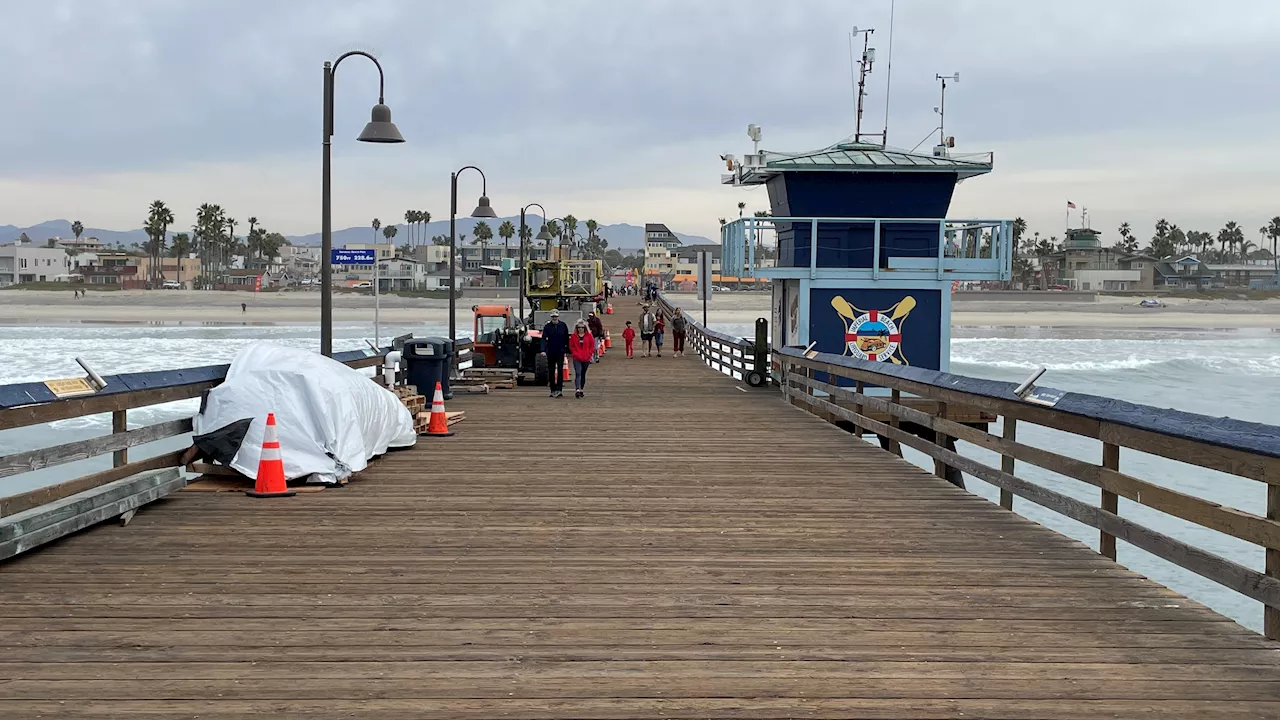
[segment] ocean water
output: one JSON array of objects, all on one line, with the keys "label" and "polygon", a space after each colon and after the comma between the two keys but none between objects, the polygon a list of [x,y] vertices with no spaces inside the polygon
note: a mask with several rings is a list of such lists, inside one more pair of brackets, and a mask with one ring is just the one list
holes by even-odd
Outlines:
[{"label": "ocean water", "polygon": [[[961,374],[1017,382],[1039,365],[1049,370],[1038,384],[1204,414],[1280,424],[1280,334],[1264,331],[1207,332],[1178,330],[1105,332],[1044,328],[954,328],[951,371]],[[263,340],[304,348],[318,348],[317,325],[155,325],[0,326],[0,384],[83,375],[73,358],[82,357],[102,374],[228,363],[242,346]],[[1124,449],[1120,469],[1137,477],[1255,514],[1265,513],[1265,488],[1259,483]],[[1262,622],[1260,604],[1121,542],[1118,561],[1260,632]],[[1264,553],[1249,544],[1121,499],[1121,514],[1154,529],[1261,571]],[[0,455],[110,433],[110,415],[97,415],[0,433]],[[1023,423],[1017,430],[1020,441],[1082,459],[1100,462],[1102,443]],[[108,467],[110,458],[99,458],[0,479],[0,495],[11,494]],[[1096,548],[1097,531],[1017,498],[1014,511]],[[1095,505],[1099,500],[1097,488],[1019,462],[1017,475]],[[130,412],[130,428],[194,414],[199,402],[193,399]],[[368,324],[335,325],[335,350],[363,348],[372,333]],[[131,459],[139,459],[189,445],[185,436],[130,449]],[[444,325],[383,325],[383,339],[410,332],[418,336],[447,333]],[[960,452],[998,468],[999,456],[960,442]],[[998,489],[966,476],[969,490],[996,503]],[[738,336],[754,332],[750,324],[712,324],[715,329]],[[908,449],[908,459],[931,471],[933,461]]]}]

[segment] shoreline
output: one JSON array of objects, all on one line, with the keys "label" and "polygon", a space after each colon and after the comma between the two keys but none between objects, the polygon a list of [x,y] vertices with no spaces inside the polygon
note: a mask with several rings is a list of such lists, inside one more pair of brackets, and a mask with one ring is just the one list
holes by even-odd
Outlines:
[{"label": "shoreline", "polygon": [[[91,294],[79,299],[58,291],[0,291],[0,327],[28,327],[46,325],[84,326],[262,327],[319,324],[320,293],[304,292],[263,294],[197,291],[122,291]],[[1100,296],[1093,302],[1055,302],[1051,299],[956,301],[951,318],[953,328],[1105,329],[1171,331],[1251,330],[1280,332],[1280,300],[1231,301],[1170,298],[1162,308],[1139,308],[1131,299]],[[447,323],[448,300],[429,298],[409,298],[391,295],[380,298],[379,319],[386,324]],[[728,293],[715,295],[708,308],[713,324],[748,324],[771,314],[768,293]],[[340,294],[334,296],[333,318],[336,325],[373,324],[374,300],[371,296]],[[457,299],[457,324],[470,329],[473,304],[480,303],[516,304],[513,297],[494,298],[492,292],[479,291]],[[692,294],[674,293],[669,296],[697,319],[701,320],[700,304]],[[625,296],[614,299],[615,313],[639,312],[637,299]]]}]

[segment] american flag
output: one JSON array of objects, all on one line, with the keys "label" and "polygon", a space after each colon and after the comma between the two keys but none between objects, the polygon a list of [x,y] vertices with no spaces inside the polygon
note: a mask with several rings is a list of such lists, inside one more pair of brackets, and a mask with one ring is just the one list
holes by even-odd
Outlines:
[{"label": "american flag", "polygon": [[1068,200],[1067,203],[1067,207],[1070,209],[1076,209],[1076,205],[1072,202]]}]

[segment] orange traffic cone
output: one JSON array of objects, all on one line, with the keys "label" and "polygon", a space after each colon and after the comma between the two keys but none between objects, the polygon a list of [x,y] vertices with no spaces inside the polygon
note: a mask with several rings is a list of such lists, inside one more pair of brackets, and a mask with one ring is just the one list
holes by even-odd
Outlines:
[{"label": "orange traffic cone", "polygon": [[562,381],[567,382],[571,379],[568,358],[566,357],[563,362],[562,375]]},{"label": "orange traffic cone", "polygon": [[246,491],[248,496],[261,498],[294,496],[296,492],[288,489],[284,472],[274,413],[268,413],[254,490]]},{"label": "orange traffic cone", "polygon": [[441,382],[437,381],[431,407],[428,429],[424,435],[430,436],[445,437],[456,434],[449,430]]},{"label": "orange traffic cone", "polygon": [[611,333],[608,331],[606,331],[604,340],[604,344],[606,349],[611,349],[612,347]]},{"label": "orange traffic cone", "polygon": [[606,307],[605,314],[609,315],[613,314],[613,311],[612,304],[610,303],[606,305]]}]

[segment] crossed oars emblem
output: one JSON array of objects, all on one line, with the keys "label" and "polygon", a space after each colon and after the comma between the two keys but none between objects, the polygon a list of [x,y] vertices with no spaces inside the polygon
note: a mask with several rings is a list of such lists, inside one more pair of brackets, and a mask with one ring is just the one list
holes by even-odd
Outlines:
[{"label": "crossed oars emblem", "polygon": [[[877,311],[864,311],[852,305],[838,295],[832,298],[831,305],[846,322],[846,328],[850,331],[862,315],[881,314]],[[915,299],[911,296],[907,296],[883,313],[888,315],[888,320],[896,325],[898,321],[904,319],[916,305]],[[890,335],[889,340],[898,344],[897,351],[889,359],[896,364],[907,364],[905,357],[901,352],[900,335]],[[846,332],[846,355],[848,351],[847,342],[856,342],[856,338],[850,339],[850,332]],[[871,359],[875,359],[875,353],[869,353]]]}]

